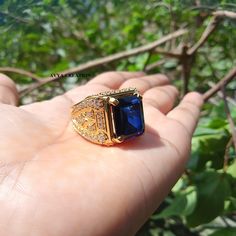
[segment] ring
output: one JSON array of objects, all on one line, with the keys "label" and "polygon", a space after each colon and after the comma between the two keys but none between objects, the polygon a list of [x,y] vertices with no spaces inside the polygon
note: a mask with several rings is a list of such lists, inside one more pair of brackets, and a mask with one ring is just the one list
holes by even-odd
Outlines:
[{"label": "ring", "polygon": [[135,88],[126,88],[119,90],[113,90],[89,96],[80,102],[72,106],[71,114],[73,126],[76,132],[86,139],[94,143],[109,146],[119,143],[121,143],[130,138],[144,134],[144,127],[145,129],[143,110],[142,97]]}]

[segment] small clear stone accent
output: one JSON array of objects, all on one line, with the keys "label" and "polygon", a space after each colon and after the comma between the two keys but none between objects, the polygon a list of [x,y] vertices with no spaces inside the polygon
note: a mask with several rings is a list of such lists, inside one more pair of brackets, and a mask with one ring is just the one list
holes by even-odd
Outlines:
[{"label": "small clear stone accent", "polygon": [[88,126],[88,130],[91,131],[95,131],[96,129],[96,128],[95,124],[92,124]]},{"label": "small clear stone accent", "polygon": [[91,111],[85,112],[85,116],[90,117],[88,118],[92,118],[94,115],[94,111],[92,109]]},{"label": "small clear stone accent", "polygon": [[132,92],[136,92],[137,90],[138,89],[134,88],[128,87],[130,88],[125,88],[118,90],[112,90],[100,93],[98,94],[102,96],[105,95],[117,94],[118,93],[132,91]]},{"label": "small clear stone accent", "polygon": [[87,100],[87,104],[89,107],[93,107],[94,101],[93,99],[89,99],[91,100]]},{"label": "small clear stone accent", "polygon": [[96,99],[95,102],[95,108],[99,109],[99,108],[103,107],[103,100],[101,99]]},{"label": "small clear stone accent", "polygon": [[84,123],[84,120],[83,116],[79,116],[75,118],[76,122],[80,124]]},{"label": "small clear stone accent", "polygon": [[103,133],[99,133],[97,136],[97,138],[100,143],[104,143],[107,139],[107,135]]},{"label": "small clear stone accent", "polygon": [[98,129],[103,129],[104,131],[105,127],[105,122],[104,113],[102,112],[98,112],[96,116]]}]

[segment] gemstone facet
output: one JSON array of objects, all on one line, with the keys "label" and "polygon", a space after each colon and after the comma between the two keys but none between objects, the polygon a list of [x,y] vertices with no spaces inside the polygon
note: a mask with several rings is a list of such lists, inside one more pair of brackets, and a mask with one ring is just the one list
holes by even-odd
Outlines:
[{"label": "gemstone facet", "polygon": [[112,109],[114,120],[115,131],[116,137],[123,136],[127,138],[140,135],[144,132],[144,119],[142,101],[140,97],[133,95],[129,95],[131,96],[120,97],[122,98],[117,98],[119,102],[118,106],[113,106]]}]

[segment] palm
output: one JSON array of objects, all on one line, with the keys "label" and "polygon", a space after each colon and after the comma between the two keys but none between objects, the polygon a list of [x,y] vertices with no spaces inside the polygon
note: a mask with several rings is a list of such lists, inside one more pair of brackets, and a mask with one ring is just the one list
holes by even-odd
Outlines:
[{"label": "palm", "polygon": [[[175,89],[169,85],[164,85],[168,81],[159,75],[146,78],[147,82],[143,78],[137,79],[128,79],[134,77],[142,77],[137,73],[111,73],[101,75],[87,85],[77,88],[49,101],[27,105],[19,108],[7,105],[0,105],[2,119],[0,125],[1,134],[0,144],[2,169],[0,192],[1,205],[0,224],[6,226],[0,230],[3,235],[65,235],[132,235],[155,209],[176,181],[183,170],[190,146],[191,136],[198,116],[201,98],[195,94],[188,95],[179,107],[170,112],[174,99],[177,94]],[[109,148],[93,144],[85,140],[73,131],[70,120],[70,107],[88,95],[112,88],[125,87],[127,86],[136,87],[144,93],[144,106],[146,130],[144,135],[134,140]],[[9,229],[8,225],[9,221],[13,227]],[[161,88],[155,87],[162,84]],[[169,112],[167,116],[163,114]]]}]

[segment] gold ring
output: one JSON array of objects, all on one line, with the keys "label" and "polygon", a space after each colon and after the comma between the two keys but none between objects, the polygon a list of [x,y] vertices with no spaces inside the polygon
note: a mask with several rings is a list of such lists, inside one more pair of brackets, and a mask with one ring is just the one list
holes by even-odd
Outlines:
[{"label": "gold ring", "polygon": [[126,89],[113,90],[89,96],[80,102],[72,106],[72,109],[71,113],[73,126],[76,132],[86,139],[94,143],[108,146],[123,142],[126,140],[143,134],[145,129],[143,110],[142,97],[135,88],[124,88]]}]

